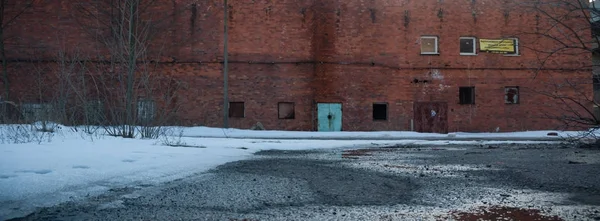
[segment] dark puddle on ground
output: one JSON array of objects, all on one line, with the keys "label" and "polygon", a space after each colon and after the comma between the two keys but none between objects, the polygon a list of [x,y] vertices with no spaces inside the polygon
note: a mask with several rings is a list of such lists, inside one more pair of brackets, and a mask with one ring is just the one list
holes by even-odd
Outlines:
[{"label": "dark puddle on ground", "polygon": [[[329,150],[316,149],[312,150],[266,150],[255,153],[255,155],[260,156],[296,156],[301,155],[320,154],[336,152],[336,153],[340,150]],[[398,149],[392,148],[363,148],[361,149],[348,149],[342,151],[342,158],[356,159],[361,156],[371,156],[376,153],[383,152],[387,152],[398,151]]]},{"label": "dark puddle on ground", "polygon": [[[585,204],[597,206],[600,206],[600,193],[596,192],[597,193],[591,193],[587,192],[589,193],[580,193],[574,194],[568,199],[575,201]],[[600,218],[598,219],[599,221],[600,219]]]},{"label": "dark puddle on ground", "polygon": [[459,221],[468,221],[491,220],[503,220],[526,221],[560,221],[564,220],[556,216],[546,216],[541,214],[540,210],[508,207],[492,206],[494,207],[481,207],[477,210],[472,212],[466,212],[456,211],[451,214],[453,218]]},{"label": "dark puddle on ground", "polygon": [[342,158],[353,159],[358,159],[362,156],[371,156],[376,153],[381,152],[388,152],[395,151],[392,149],[384,149],[376,148],[378,149],[373,148],[375,149],[360,149],[344,150],[342,153]]},{"label": "dark puddle on ground", "polygon": [[254,154],[254,155],[261,156],[291,156],[300,155],[327,153],[327,150],[322,150],[316,149],[314,150],[266,150],[260,151]]}]

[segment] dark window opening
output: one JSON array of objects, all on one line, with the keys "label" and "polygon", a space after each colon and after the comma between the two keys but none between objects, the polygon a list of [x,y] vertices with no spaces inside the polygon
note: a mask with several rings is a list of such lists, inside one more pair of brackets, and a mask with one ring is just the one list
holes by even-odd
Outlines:
[{"label": "dark window opening", "polygon": [[374,103],[373,106],[373,119],[376,120],[387,120],[387,104],[385,103]]},{"label": "dark window opening", "polygon": [[460,104],[475,104],[475,88],[473,87],[460,87],[459,90],[459,100]]},{"label": "dark window opening", "polygon": [[460,41],[460,54],[467,55],[474,55],[476,52],[476,43],[475,38],[461,38]]},{"label": "dark window opening", "polygon": [[278,118],[281,119],[295,119],[295,104],[292,102],[282,102],[278,104]]},{"label": "dark window opening", "polygon": [[229,105],[229,117],[236,118],[243,118],[245,117],[244,102],[230,102]]},{"label": "dark window opening", "polygon": [[519,102],[519,87],[513,86],[511,87],[505,87],[505,103],[508,104],[518,104]]}]

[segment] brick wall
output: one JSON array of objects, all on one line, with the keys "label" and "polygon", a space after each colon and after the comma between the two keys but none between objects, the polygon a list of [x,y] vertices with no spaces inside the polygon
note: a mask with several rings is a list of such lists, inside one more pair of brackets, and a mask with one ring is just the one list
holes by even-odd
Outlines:
[{"label": "brick wall", "polygon": [[[410,130],[414,102],[435,101],[448,102],[448,131],[507,131],[557,128],[564,124],[546,118],[545,114],[560,110],[563,105],[541,94],[559,84],[558,92],[592,96],[591,73],[571,69],[591,65],[591,57],[585,54],[574,56],[560,54],[549,60],[544,67],[551,70],[539,72],[540,54],[536,49],[553,48],[557,43],[523,32],[544,28],[546,24],[537,13],[496,0],[466,1],[439,1],[435,0],[405,1],[290,0],[274,1],[231,1],[229,7],[229,97],[231,102],[245,102],[245,118],[230,118],[230,127],[248,128],[257,122],[264,124],[267,129],[316,130],[316,102],[341,102],[343,106],[343,130]],[[223,6],[221,1],[182,1],[160,1],[148,9],[147,18],[163,22],[151,43],[147,57],[154,62],[151,73],[167,76],[183,84],[183,88],[177,91],[180,110],[177,114],[179,122],[188,125],[223,126]],[[15,100],[23,101],[35,99],[30,90],[32,82],[31,69],[41,65],[28,60],[57,60],[57,51],[63,51],[76,57],[99,59],[106,58],[109,52],[81,23],[90,21],[81,18],[79,9],[65,1],[42,2],[20,17],[6,31],[17,37],[7,45],[7,57],[22,60],[11,65],[11,88]],[[459,37],[493,38],[518,37],[520,56],[480,53],[475,56],[459,56]],[[422,35],[438,36],[440,55],[420,55],[420,39]],[[474,105],[459,105],[458,91],[460,86],[475,86],[476,96]],[[277,119],[278,102],[295,102],[295,119]],[[504,104],[504,86],[518,86],[520,90],[520,104]],[[388,103],[388,120],[373,121],[372,104],[376,102]],[[584,93],[579,94],[565,85],[566,80],[583,82],[574,87]]]}]

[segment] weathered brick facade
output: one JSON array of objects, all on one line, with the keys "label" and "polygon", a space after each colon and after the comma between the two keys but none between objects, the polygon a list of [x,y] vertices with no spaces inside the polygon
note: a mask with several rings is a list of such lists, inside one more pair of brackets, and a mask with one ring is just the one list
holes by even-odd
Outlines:
[{"label": "weathered brick facade", "polygon": [[[447,102],[447,131],[511,131],[553,129],[562,126],[562,122],[546,119],[544,115],[557,111],[559,103],[539,93],[566,79],[590,82],[579,86],[590,97],[592,93],[591,73],[577,68],[591,65],[591,56],[580,54],[575,56],[561,55],[552,59],[540,70],[539,55],[531,48],[543,48],[556,43],[535,35],[522,34],[545,25],[538,15],[498,0],[454,0],[450,1],[428,0],[234,0],[229,2],[229,99],[233,102],[245,102],[245,118],[230,118],[230,127],[247,128],[260,121],[267,129],[300,130],[317,130],[317,103],[342,103],[342,129],[350,131],[394,130],[411,130],[411,120],[415,119],[414,102]],[[168,28],[159,32],[150,51],[160,55],[153,58],[153,73],[175,79],[184,85],[177,93],[180,110],[177,114],[178,121],[186,125],[223,126],[223,2],[216,0],[191,1],[185,0],[165,1],[151,8],[168,23]],[[97,40],[87,35],[70,1],[43,1],[17,19],[6,31],[7,35],[16,36],[7,42],[12,98],[18,103],[40,100],[32,91],[31,66],[51,65],[60,50],[70,54],[80,54],[100,60],[105,53]],[[459,37],[496,38],[515,37],[519,39],[519,57],[481,52],[474,56],[459,55]],[[437,36],[439,40],[439,55],[420,55],[420,36]],[[475,105],[459,104],[459,88],[463,86],[475,86]],[[278,119],[278,102],[295,102],[295,119]],[[387,120],[373,120],[372,103],[388,103]],[[505,86],[519,86],[519,104],[505,104]],[[576,94],[563,87],[561,93]]]}]

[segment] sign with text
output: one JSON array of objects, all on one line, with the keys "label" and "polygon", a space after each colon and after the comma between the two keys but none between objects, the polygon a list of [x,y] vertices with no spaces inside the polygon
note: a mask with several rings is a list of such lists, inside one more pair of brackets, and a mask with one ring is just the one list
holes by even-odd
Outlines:
[{"label": "sign with text", "polygon": [[484,52],[501,53],[515,53],[515,41],[512,39],[480,39],[480,51]]}]

